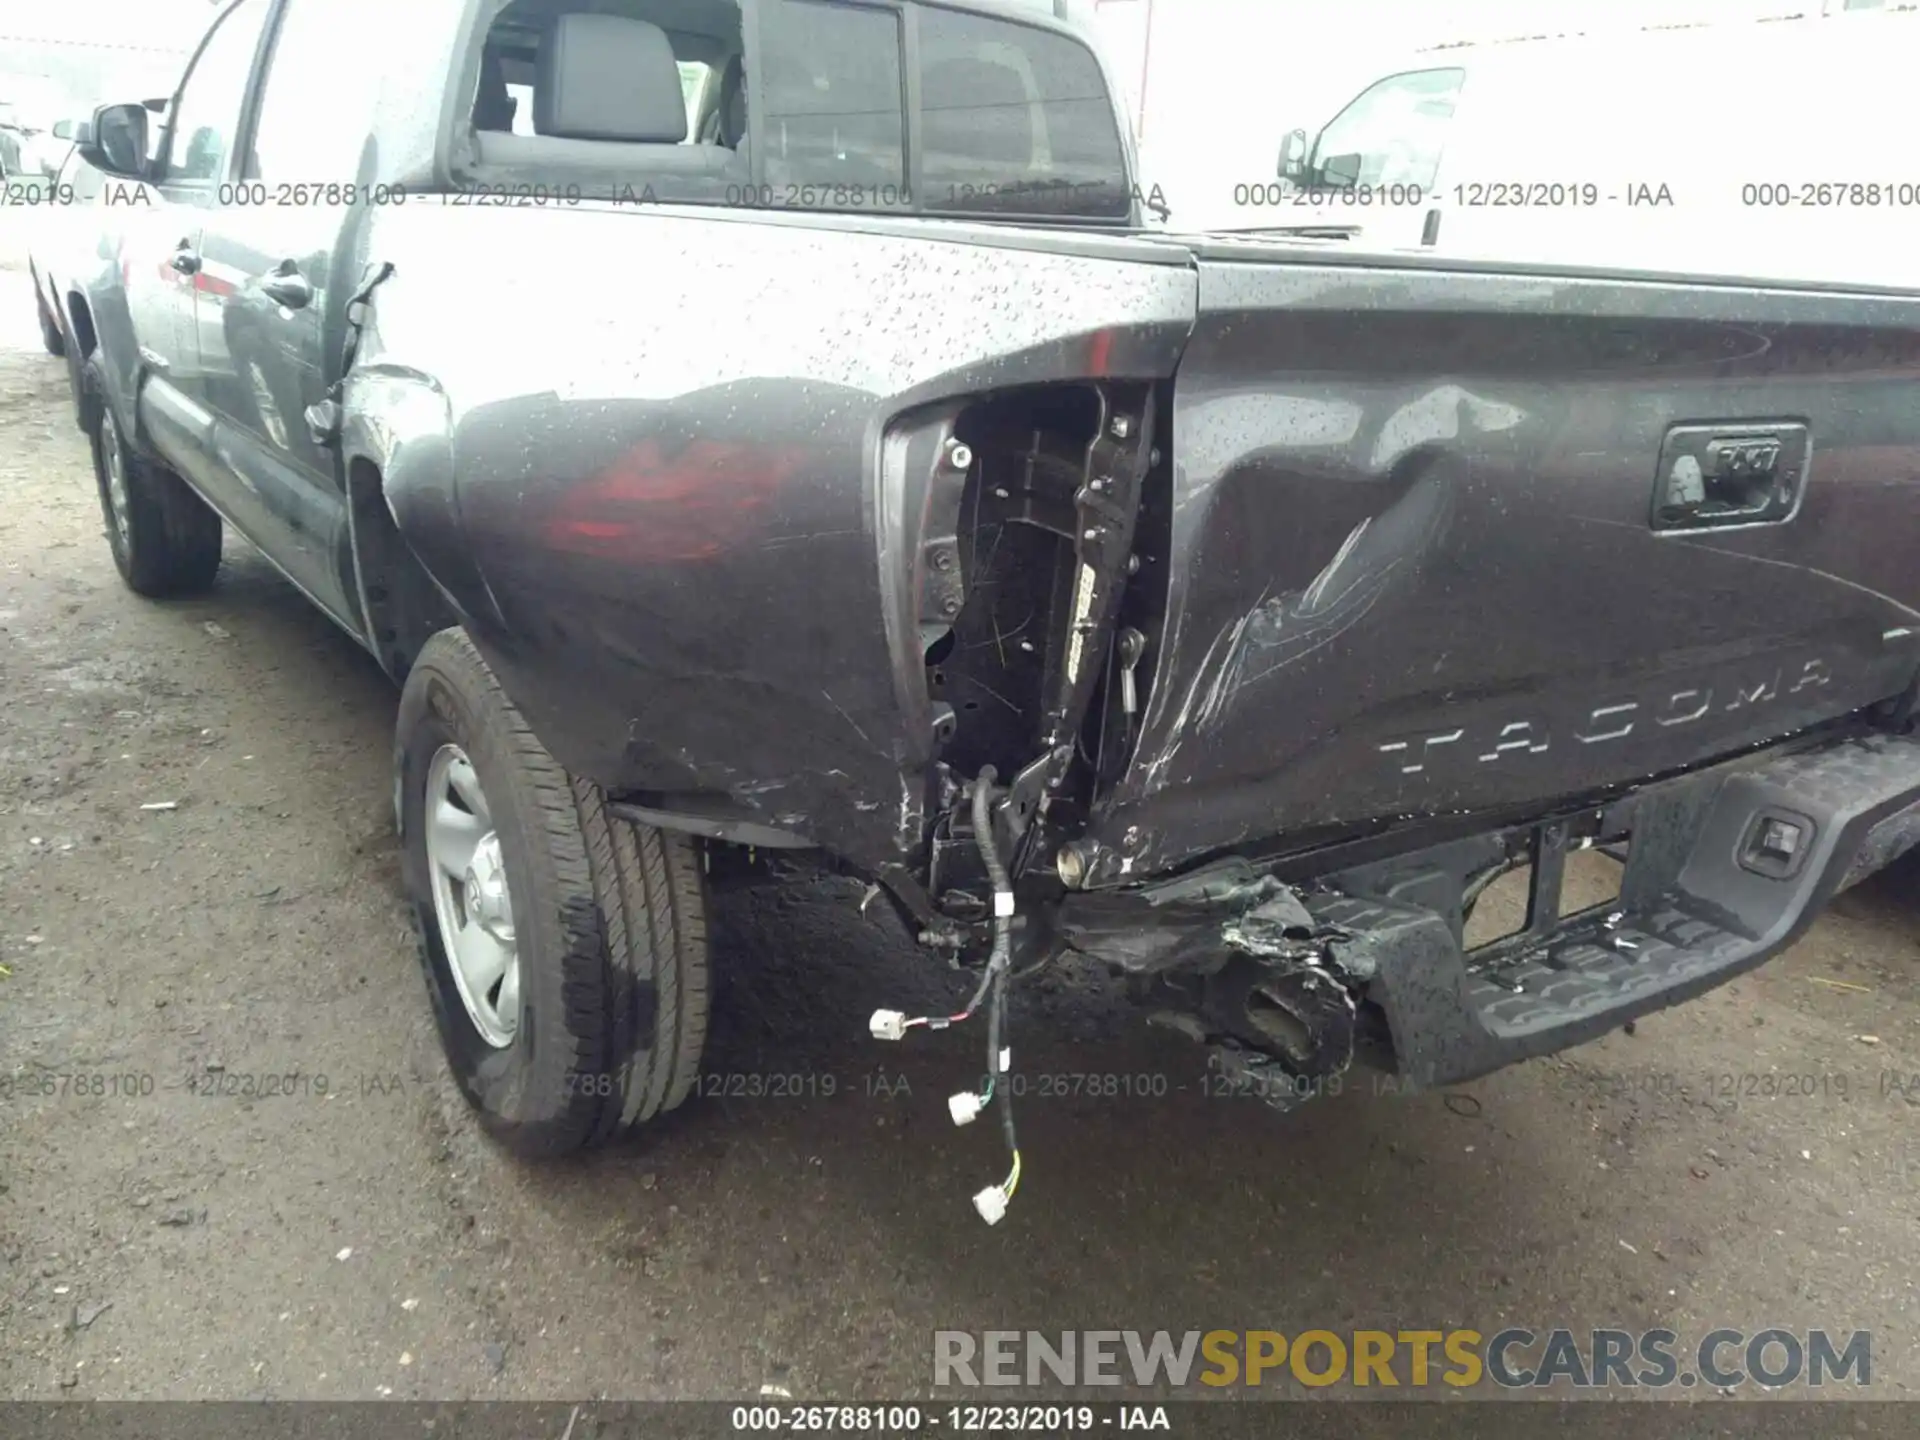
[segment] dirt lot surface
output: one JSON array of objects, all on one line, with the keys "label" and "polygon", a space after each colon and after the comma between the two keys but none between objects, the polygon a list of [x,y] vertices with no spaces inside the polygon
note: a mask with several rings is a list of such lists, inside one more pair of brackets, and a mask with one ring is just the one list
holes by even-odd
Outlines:
[{"label": "dirt lot surface", "polygon": [[734,895],[719,913],[712,1089],[649,1141],[583,1162],[537,1169],[505,1158],[481,1137],[443,1071],[397,890],[388,775],[394,695],[372,664],[241,542],[210,599],[157,606],[123,591],[110,565],[85,444],[70,422],[65,368],[39,350],[24,273],[0,269],[0,1073],[0,1392],[10,1397],[738,1397],[772,1384],[804,1399],[925,1394],[934,1329],[1625,1326],[1872,1329],[1875,1392],[1912,1396],[1916,1215],[1913,1094],[1920,1098],[1915,871],[1906,867],[1855,892],[1799,948],[1746,980],[1556,1061],[1531,1064],[1446,1096],[1379,1095],[1365,1079],[1288,1117],[1202,1094],[1199,1054],[1152,1031],[1096,976],[1059,978],[1021,998],[1012,1032],[1027,1076],[1123,1076],[1163,1097],[1028,1094],[1021,1107],[1026,1176],[1008,1221],[988,1230],[966,1200],[1004,1168],[993,1126],[954,1131],[943,1098],[977,1070],[977,1037],[957,1032],[886,1048],[864,1034],[872,1007],[929,1004],[957,987],[888,931],[855,918],[841,885]]}]

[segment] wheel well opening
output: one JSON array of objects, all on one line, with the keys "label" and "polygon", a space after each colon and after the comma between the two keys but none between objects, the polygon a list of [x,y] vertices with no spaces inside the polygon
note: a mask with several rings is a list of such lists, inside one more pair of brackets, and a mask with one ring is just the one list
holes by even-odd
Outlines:
[{"label": "wheel well opening", "polygon": [[67,355],[75,402],[74,415],[77,427],[84,434],[91,435],[98,427],[100,411],[105,402],[87,368],[97,349],[97,332],[87,301],[77,289],[67,295],[70,334],[68,338]]},{"label": "wheel well opening", "polygon": [[347,476],[352,538],[352,561],[368,634],[380,663],[396,681],[402,681],[431,635],[459,623],[459,616],[400,533],[384,498],[382,473],[371,460],[358,456],[349,461]]},{"label": "wheel well opening", "polygon": [[84,359],[93,353],[97,344],[96,332],[89,308],[85,299],[77,290],[68,295],[68,310],[74,338],[77,342],[79,356]]}]

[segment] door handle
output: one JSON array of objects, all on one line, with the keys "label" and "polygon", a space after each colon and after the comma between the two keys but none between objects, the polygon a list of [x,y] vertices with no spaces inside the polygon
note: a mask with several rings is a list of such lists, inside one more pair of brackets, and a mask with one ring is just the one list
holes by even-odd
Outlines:
[{"label": "door handle", "polygon": [[198,274],[201,268],[201,259],[188,242],[182,241],[171,257],[170,262],[171,268],[180,274],[189,276]]},{"label": "door handle", "polygon": [[310,304],[314,296],[313,286],[298,271],[293,262],[287,261],[261,284],[262,292],[277,303],[289,309],[301,309]]}]

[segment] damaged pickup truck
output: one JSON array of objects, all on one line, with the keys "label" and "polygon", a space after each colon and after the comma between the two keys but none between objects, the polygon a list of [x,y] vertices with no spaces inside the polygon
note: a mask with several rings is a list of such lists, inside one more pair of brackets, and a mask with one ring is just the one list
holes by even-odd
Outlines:
[{"label": "damaged pickup truck", "polygon": [[[527,1154],[597,1143],[679,1105],[698,1072],[708,1003],[704,860],[736,847],[801,849],[872,882],[937,962],[968,970],[973,1000],[958,1016],[873,1015],[881,1039],[983,1014],[996,1075],[1009,985],[1070,951],[1115,966],[1222,1071],[1286,1108],[1360,1057],[1433,1087],[1576,1043],[1737,976],[1790,944],[1832,895],[1920,840],[1920,742],[1911,733],[1920,644],[1920,296],[1624,274],[1564,274],[1145,232],[1126,130],[1099,58],[1067,23],[985,0],[465,0],[236,0],[197,53],[153,146],[139,104],[100,110],[81,137],[91,164],[158,189],[155,206],[121,211],[69,305],[112,554],[133,590],[158,597],[212,584],[232,525],[401,682],[395,798],[429,986],[453,1072],[494,1133]],[[1467,920],[1491,881],[1524,869],[1529,902],[1514,933],[1474,947]],[[1622,860],[1618,898],[1580,909],[1562,896],[1569,857],[1587,849]],[[1019,1171],[975,1200],[997,1220]]]}]

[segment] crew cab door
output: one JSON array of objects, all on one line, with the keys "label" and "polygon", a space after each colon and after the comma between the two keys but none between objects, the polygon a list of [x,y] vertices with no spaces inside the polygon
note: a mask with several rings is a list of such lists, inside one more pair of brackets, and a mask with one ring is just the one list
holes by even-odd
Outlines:
[{"label": "crew cab door", "polygon": [[209,282],[196,295],[195,318],[201,361],[201,395],[213,418],[212,445],[218,464],[246,489],[257,543],[289,578],[356,634],[360,628],[348,544],[344,480],[336,451],[324,447],[310,431],[304,413],[325,399],[344,345],[344,304],[355,280],[342,241],[351,218],[368,212],[351,204],[380,74],[362,55],[368,30],[355,23],[360,0],[283,0],[257,85],[251,128],[238,152],[228,202],[208,210],[200,247]]},{"label": "crew cab door", "polygon": [[157,204],[132,208],[123,241],[122,266],[143,377],[138,390],[139,419],[159,450],[244,531],[249,528],[246,512],[211,454],[211,416],[205,406],[202,354],[194,322],[197,294],[219,280],[207,272],[201,250],[204,219],[227,182],[250,76],[272,0],[238,0],[218,17],[201,44],[176,95],[155,167]]}]

